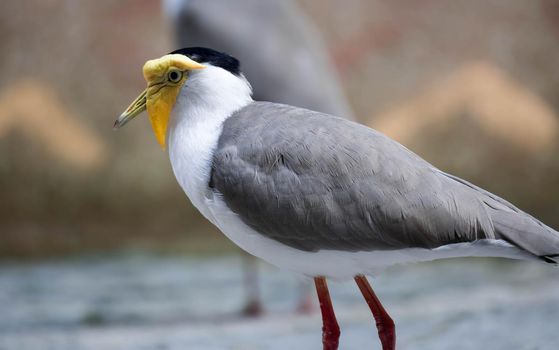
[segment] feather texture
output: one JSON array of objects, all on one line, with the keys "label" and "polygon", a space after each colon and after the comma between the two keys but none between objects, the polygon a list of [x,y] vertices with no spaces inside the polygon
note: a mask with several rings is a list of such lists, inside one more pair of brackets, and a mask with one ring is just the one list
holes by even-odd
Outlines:
[{"label": "feather texture", "polygon": [[261,234],[294,248],[305,251],[338,250],[349,252],[414,248],[435,248],[455,243],[471,242],[483,239],[501,239],[543,259],[559,254],[559,233],[500,198],[463,180],[440,171],[401,145],[373,129],[346,120],[299,108],[264,102],[254,102],[236,112],[225,121],[213,157],[210,183],[214,191],[221,196],[229,208],[239,216],[243,222]]}]

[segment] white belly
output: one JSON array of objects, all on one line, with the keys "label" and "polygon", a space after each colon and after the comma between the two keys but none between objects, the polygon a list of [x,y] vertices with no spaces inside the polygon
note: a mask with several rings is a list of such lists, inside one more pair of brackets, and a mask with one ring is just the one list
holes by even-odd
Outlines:
[{"label": "white belly", "polygon": [[391,265],[427,261],[438,259],[471,256],[493,256],[520,259],[534,259],[530,255],[501,240],[483,240],[472,243],[459,243],[433,249],[413,248],[395,250],[350,252],[331,250],[323,250],[316,252],[307,252],[292,248],[260,234],[242,222],[238,215],[232,212],[218,195],[206,201],[206,205],[216,221],[215,223],[223,233],[245,251],[279,267],[309,276],[323,276],[338,279],[351,278],[358,274],[372,275]]}]

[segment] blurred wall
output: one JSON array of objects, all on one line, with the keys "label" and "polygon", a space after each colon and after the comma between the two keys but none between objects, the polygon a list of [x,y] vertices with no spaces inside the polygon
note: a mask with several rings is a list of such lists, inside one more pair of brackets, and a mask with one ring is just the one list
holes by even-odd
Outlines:
[{"label": "blurred wall", "polygon": [[[191,207],[171,174],[166,154],[159,149],[146,121],[138,120],[117,133],[112,131],[113,120],[144,87],[140,69],[144,61],[172,50],[170,30],[161,13],[161,4],[156,1],[101,1],[26,0],[0,3],[0,123],[0,257],[35,257],[123,247],[151,247],[197,251],[221,250],[230,247]],[[304,10],[321,31],[358,119],[389,134],[441,168],[464,177],[499,194],[557,228],[559,224],[559,170],[557,128],[559,109],[559,4],[553,0],[492,0],[488,1],[404,0],[299,0]]]},{"label": "blurred wall", "polygon": [[0,89],[0,256],[36,256],[102,249],[121,245],[166,242],[201,223],[189,206],[175,182],[165,155],[156,143],[146,122],[134,123],[118,133],[112,131],[112,125],[116,117],[144,87],[141,67],[146,59],[159,56],[171,49],[169,32],[160,13],[160,3],[153,1],[25,1],[0,3],[0,49],[3,55],[0,65],[2,76]]}]

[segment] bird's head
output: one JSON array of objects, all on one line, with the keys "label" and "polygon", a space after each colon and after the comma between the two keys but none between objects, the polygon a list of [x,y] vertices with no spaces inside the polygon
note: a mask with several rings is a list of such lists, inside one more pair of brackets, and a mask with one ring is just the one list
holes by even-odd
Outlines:
[{"label": "bird's head", "polygon": [[209,68],[209,67],[223,69],[236,76],[241,76],[239,69],[239,62],[234,58],[226,54],[209,49],[196,47],[177,50],[159,58],[147,61],[143,67],[143,75],[147,83],[147,87],[130,105],[115,122],[114,128],[118,129],[141,113],[146,110],[155,135],[161,146],[165,149],[166,141],[166,135],[171,112],[183,87],[195,72]]}]

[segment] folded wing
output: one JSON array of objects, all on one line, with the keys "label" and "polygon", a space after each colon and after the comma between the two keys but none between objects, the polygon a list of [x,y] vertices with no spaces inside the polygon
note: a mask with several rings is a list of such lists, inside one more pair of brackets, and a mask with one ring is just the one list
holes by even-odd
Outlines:
[{"label": "folded wing", "polygon": [[559,253],[559,234],[555,231],[501,199],[460,179],[441,172],[398,143],[367,127],[341,119],[299,108],[269,103],[254,103],[240,110],[226,121],[214,156],[210,186],[221,195],[230,209],[237,213],[246,224],[265,236],[295,248],[307,251],[329,250],[361,251],[399,249],[412,247],[433,248],[452,243],[469,242],[481,239],[503,239],[538,256],[549,256]]}]

